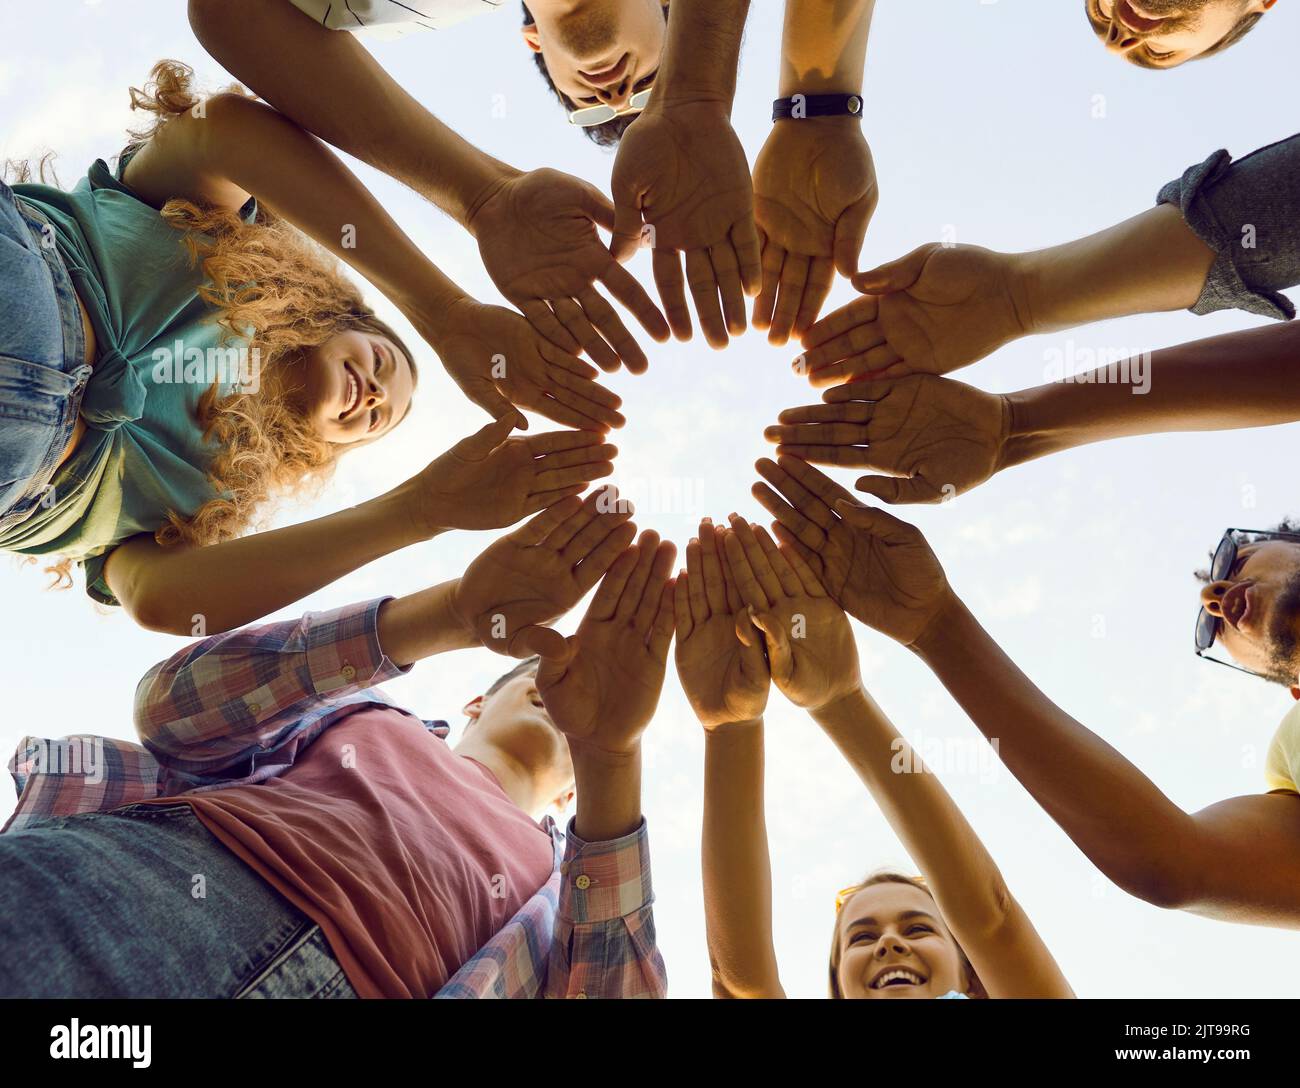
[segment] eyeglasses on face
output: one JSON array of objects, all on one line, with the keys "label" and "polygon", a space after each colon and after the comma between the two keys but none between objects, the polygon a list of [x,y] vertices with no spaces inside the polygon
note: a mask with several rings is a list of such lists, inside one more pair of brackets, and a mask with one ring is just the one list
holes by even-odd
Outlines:
[{"label": "eyeglasses on face", "polygon": [[569,123],[579,127],[594,127],[626,115],[639,112],[645,108],[650,99],[652,88],[647,88],[633,94],[628,101],[627,107],[622,110],[616,110],[611,106],[602,104],[578,109],[571,112],[568,117]]},{"label": "eyeglasses on face", "polygon": [[[1300,543],[1300,534],[1269,530],[1251,530],[1228,528],[1214,553],[1209,573],[1211,583],[1224,580],[1230,575],[1237,561],[1239,549],[1243,546],[1269,540],[1287,540]],[[1259,672],[1210,656],[1208,652],[1216,641],[1222,628],[1223,618],[1211,614],[1202,606],[1197,616],[1194,638],[1195,653],[1198,657],[1263,679],[1270,679]]]}]

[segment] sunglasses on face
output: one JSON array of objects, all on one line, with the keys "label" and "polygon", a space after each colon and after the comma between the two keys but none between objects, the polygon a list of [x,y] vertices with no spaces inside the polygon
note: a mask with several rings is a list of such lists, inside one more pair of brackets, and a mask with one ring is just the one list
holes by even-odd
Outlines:
[{"label": "sunglasses on face", "polygon": [[[1209,573],[1211,583],[1225,580],[1233,571],[1241,547],[1269,540],[1286,540],[1300,542],[1300,534],[1277,531],[1246,530],[1230,528],[1225,533],[1214,553]],[[1198,613],[1194,636],[1195,653],[1198,657],[1260,678],[1269,679],[1259,672],[1207,655],[1222,630],[1223,618],[1209,613],[1203,606]]]},{"label": "sunglasses on face", "polygon": [[631,95],[627,107],[621,111],[604,104],[581,108],[570,112],[568,119],[570,124],[580,127],[594,127],[628,114],[639,112],[645,108],[650,99],[652,88],[648,88]]}]

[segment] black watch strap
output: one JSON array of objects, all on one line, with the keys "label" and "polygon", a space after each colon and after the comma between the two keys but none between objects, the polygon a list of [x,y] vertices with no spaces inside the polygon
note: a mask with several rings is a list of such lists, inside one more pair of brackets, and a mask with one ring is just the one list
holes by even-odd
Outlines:
[{"label": "black watch strap", "polygon": [[861,120],[863,113],[863,97],[858,94],[836,94],[814,95],[796,94],[792,96],[775,100],[773,104],[772,120],[838,116],[854,117]]}]

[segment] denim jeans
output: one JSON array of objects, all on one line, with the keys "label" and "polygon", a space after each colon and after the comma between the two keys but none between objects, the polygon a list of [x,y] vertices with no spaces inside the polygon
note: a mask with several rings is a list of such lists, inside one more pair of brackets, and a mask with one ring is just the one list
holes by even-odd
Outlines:
[{"label": "denim jeans", "polygon": [[187,804],[135,805],[109,812],[45,818],[0,836],[0,997],[266,997],[343,998],[356,996],[319,926],[280,895],[206,829]]},{"label": "denim jeans", "polygon": [[82,393],[93,368],[84,364],[85,338],[78,301],[66,268],[53,243],[53,228],[39,212],[18,200],[10,187],[0,180],[0,531],[25,520],[43,499],[58,460],[73,432]]}]

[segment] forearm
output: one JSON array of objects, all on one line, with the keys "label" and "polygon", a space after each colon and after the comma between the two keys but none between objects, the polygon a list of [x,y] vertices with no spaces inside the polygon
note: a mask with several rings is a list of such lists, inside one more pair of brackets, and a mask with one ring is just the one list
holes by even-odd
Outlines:
[{"label": "forearm", "polygon": [[1061,381],[1010,394],[1011,432],[1006,445],[1002,468],[1092,442],[1148,433],[1219,430],[1278,425],[1300,419],[1300,328],[1294,325],[1277,325],[1228,334],[1164,349],[1120,363],[1093,372],[1101,381]]},{"label": "forearm", "polygon": [[270,108],[243,98],[224,96],[207,103],[207,118],[200,129],[199,155],[204,169],[239,186],[363,275],[406,313],[437,316],[466,295],[428,259],[366,188],[325,145]]},{"label": "forearm", "polygon": [[663,60],[649,109],[669,107],[676,101],[717,101],[729,112],[734,99],[740,48],[750,0],[676,0],[671,9]]},{"label": "forearm", "polygon": [[862,87],[870,27],[876,0],[788,0],[785,11],[779,89],[779,96],[786,97],[796,94],[859,93]]},{"label": "forearm", "polygon": [[405,183],[465,225],[470,212],[492,186],[517,171],[473,147],[415,101],[381,67],[352,34],[321,27],[283,0],[190,0],[190,22],[202,45],[228,70],[279,111],[329,143]]},{"label": "forearm", "polygon": [[868,789],[911,858],[920,867],[949,926],[968,938],[995,931],[1007,920],[1010,898],[1001,874],[985,847],[939,780],[908,745],[869,694],[861,690],[811,715],[830,737]]},{"label": "forearm", "polygon": [[247,624],[295,602],[377,558],[426,538],[415,529],[400,501],[400,489],[366,503],[313,521],[202,547],[162,547],[147,538],[121,545],[105,565],[105,577],[115,596],[143,627],[180,635],[215,634]]},{"label": "forearm", "polygon": [[1162,205],[1093,235],[1052,248],[1012,257],[1012,266],[1024,280],[1032,332],[1047,332],[1133,314],[1186,309],[1201,295],[1216,252],[1198,238],[1175,205]]},{"label": "forearm", "polygon": [[1124,756],[1052,703],[1004,653],[955,595],[913,647],[990,742],[997,742],[999,756],[1024,787],[1100,870],[1125,891],[1160,905],[1177,905],[1192,874],[1181,872],[1178,844],[1194,833],[1193,821]]},{"label": "forearm", "polygon": [[783,996],[772,937],[770,862],[764,810],[764,756],[762,719],[706,732],[702,869],[707,935],[715,995],[738,998]]},{"label": "forearm", "polygon": [[641,757],[639,743],[634,750],[624,753],[610,753],[594,749],[574,740],[569,742],[575,777],[576,809],[574,830],[580,838],[589,843],[618,839],[635,831],[642,821],[641,802]]},{"label": "forearm", "polygon": [[460,581],[453,580],[403,597],[388,600],[380,608],[377,625],[379,643],[386,657],[399,667],[404,667],[436,654],[481,645],[473,632],[462,620],[453,607],[454,595]]}]

